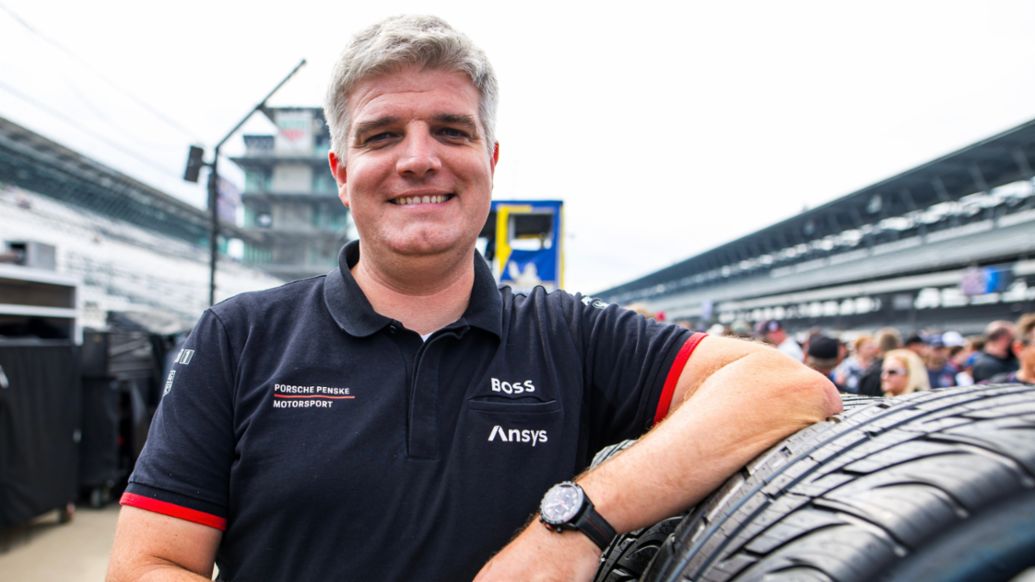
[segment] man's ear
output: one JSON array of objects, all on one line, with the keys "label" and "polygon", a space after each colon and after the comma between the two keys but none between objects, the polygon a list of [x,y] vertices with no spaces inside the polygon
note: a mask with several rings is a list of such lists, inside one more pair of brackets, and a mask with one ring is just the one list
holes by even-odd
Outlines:
[{"label": "man's ear", "polygon": [[490,161],[491,170],[494,174],[495,167],[498,162],[499,158],[500,146],[499,142],[495,142],[493,150]]},{"label": "man's ear", "polygon": [[347,170],[346,165],[342,159],[341,161],[333,150],[328,153],[328,158],[330,170],[336,182],[341,186],[347,181]]},{"label": "man's ear", "polygon": [[338,196],[345,207],[349,207],[349,202],[346,188],[347,180],[347,166],[345,162],[339,159],[334,151],[328,152],[328,158],[330,170],[336,182],[338,189]]}]

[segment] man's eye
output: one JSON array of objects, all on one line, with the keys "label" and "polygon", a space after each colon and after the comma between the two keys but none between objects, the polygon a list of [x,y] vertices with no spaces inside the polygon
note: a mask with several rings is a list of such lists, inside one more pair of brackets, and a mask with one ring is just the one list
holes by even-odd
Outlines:
[{"label": "man's eye", "polygon": [[450,138],[467,138],[469,134],[465,131],[460,129],[449,127],[444,127],[439,130],[439,134],[445,137]]},{"label": "man's eye", "polygon": [[363,144],[375,144],[380,142],[384,142],[393,138],[396,134],[389,132],[382,132],[380,133],[374,134],[367,137],[363,140]]}]

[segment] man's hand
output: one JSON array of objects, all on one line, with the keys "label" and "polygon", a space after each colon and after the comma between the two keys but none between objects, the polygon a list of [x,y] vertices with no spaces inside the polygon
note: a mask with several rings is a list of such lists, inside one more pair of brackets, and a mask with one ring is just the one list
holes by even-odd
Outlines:
[{"label": "man's hand", "polygon": [[581,532],[570,530],[560,533],[551,532],[536,520],[526,526],[525,530],[487,563],[475,578],[476,582],[509,581],[519,580],[523,581],[552,582],[591,581],[600,563],[601,549]]}]

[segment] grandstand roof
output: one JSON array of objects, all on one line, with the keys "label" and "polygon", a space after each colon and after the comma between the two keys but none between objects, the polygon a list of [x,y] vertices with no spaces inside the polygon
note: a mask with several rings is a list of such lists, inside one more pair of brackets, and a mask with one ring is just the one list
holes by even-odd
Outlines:
[{"label": "grandstand roof", "polygon": [[1035,161],[1035,119],[817,207],[634,280],[601,292],[600,296],[611,297],[665,284],[686,277],[722,267],[801,243],[805,243],[888,218],[924,210],[941,203],[956,202],[971,194],[988,191],[998,186],[1032,178]]},{"label": "grandstand roof", "polygon": [[[0,116],[0,180],[101,214],[129,222],[141,227],[195,244],[206,244],[209,234],[209,215],[207,211],[196,207],[141,182]],[[251,237],[236,226],[223,223],[221,227],[224,233],[239,238]]]}]

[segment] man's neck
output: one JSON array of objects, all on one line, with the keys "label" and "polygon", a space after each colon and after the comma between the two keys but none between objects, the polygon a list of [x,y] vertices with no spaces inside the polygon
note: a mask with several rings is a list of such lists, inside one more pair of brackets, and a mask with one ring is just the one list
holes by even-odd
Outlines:
[{"label": "man's neck", "polygon": [[351,269],[354,279],[377,313],[396,320],[409,329],[425,335],[442,328],[459,319],[467,308],[473,286],[474,276],[473,254],[459,261],[417,261],[387,269],[381,268],[372,260],[365,260],[361,252],[360,259]]}]

